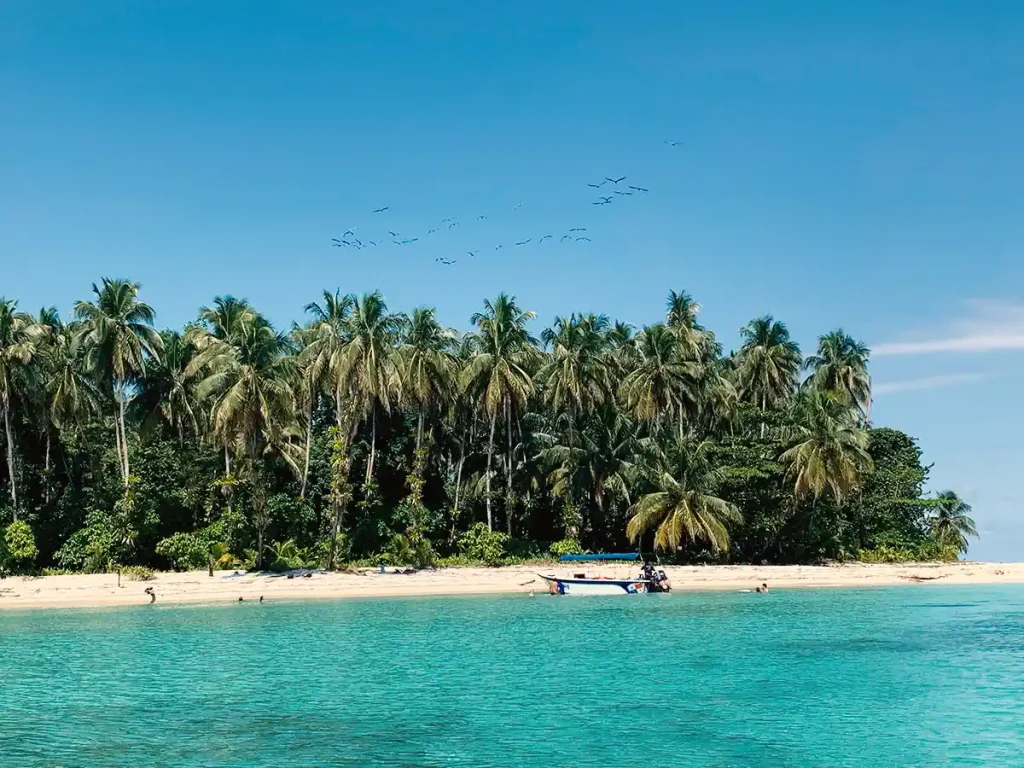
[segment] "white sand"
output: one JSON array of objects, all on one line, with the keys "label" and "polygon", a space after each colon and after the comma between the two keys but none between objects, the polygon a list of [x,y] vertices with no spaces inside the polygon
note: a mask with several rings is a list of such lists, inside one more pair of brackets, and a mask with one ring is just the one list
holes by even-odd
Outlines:
[{"label": "white sand", "polygon": [[[242,596],[247,602],[263,596],[268,600],[327,599],[362,597],[528,593],[531,589],[544,590],[546,584],[537,577],[538,572],[568,575],[584,566],[524,566],[497,568],[453,568],[410,575],[381,574],[368,570],[355,574],[314,574],[310,579],[247,575],[240,578],[224,578],[228,572],[219,572],[212,578],[205,572],[161,573],[148,582],[123,581],[119,589],[116,574],[56,576],[32,578],[15,577],[0,580],[0,609],[17,609],[141,605],[150,602],[143,590],[152,586],[160,603],[237,601]],[[772,590],[806,587],[858,587],[903,584],[951,584],[1024,583],[1024,563],[1005,564],[964,562],[952,564],[801,566],[707,566],[667,568],[675,591],[692,590],[739,590],[767,582]],[[605,575],[633,575],[634,566],[586,566]]]}]

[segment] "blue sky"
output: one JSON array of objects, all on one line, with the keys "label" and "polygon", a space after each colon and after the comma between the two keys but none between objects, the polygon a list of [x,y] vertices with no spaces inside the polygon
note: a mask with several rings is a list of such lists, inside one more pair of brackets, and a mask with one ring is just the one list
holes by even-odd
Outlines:
[{"label": "blue sky", "polygon": [[[824,331],[840,326],[874,346],[875,420],[920,437],[936,488],[952,487],[972,502],[983,536],[971,555],[991,559],[1024,559],[1022,400],[1024,365],[1024,104],[1024,5],[1010,2],[539,2],[496,3],[135,0],[6,0],[0,8],[0,291],[29,309],[54,302],[64,313],[103,274],[139,280],[162,325],[181,325],[218,293],[242,295],[284,325],[325,288],[359,292],[380,288],[395,310],[434,303],[445,322],[462,328],[483,299],[505,289],[547,323],[556,314],[597,309],[638,325],[658,319],[669,288],[689,290],[704,304],[702,319],[730,346],[743,322],[767,311],[784,320],[807,350]],[[624,175],[649,191],[598,206],[587,183]],[[383,243],[363,250],[330,248],[330,238],[355,225],[359,238]],[[592,242],[558,242],[572,227],[585,227]],[[419,241],[396,247],[386,229]]]}]

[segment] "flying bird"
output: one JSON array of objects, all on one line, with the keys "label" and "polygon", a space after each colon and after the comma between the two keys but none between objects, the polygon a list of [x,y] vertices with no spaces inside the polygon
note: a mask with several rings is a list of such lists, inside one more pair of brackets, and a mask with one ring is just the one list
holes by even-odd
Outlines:
[{"label": "flying bird", "polygon": [[629,192],[625,192],[617,190],[616,191],[615,189],[614,194],[622,196],[630,196],[634,194],[635,193]]},{"label": "flying bird", "polygon": [[590,238],[585,236],[580,236],[582,237],[577,237],[576,240],[577,242],[582,241],[592,242]]},{"label": "flying bird", "polygon": [[443,219],[442,218],[441,223],[446,223],[450,222],[454,220],[454,217],[449,217],[447,218]]},{"label": "flying bird", "polygon": [[599,184],[588,183],[587,186],[593,188],[597,189],[603,186],[608,181],[604,181]]},{"label": "flying bird", "polygon": [[359,228],[358,227],[354,227],[350,229],[349,229],[344,232],[343,233],[343,237],[349,235],[354,235],[355,230]]},{"label": "flying bird", "polygon": [[390,235],[393,237],[397,237],[401,234],[400,233],[394,232],[389,230],[388,233]]},{"label": "flying bird", "polygon": [[460,224],[456,221],[451,221],[453,222],[449,223],[448,228],[449,230],[454,227],[459,225]]},{"label": "flying bird", "polygon": [[376,241],[369,240],[368,243],[373,246],[375,246],[375,247],[379,245],[379,243],[380,242]]},{"label": "flying bird", "polygon": [[637,191],[645,193],[647,193],[650,191],[649,189],[636,186],[629,185],[628,188]]},{"label": "flying bird", "polygon": [[549,234],[540,238],[539,242],[543,242],[544,240],[553,238],[553,236]]},{"label": "flying bird", "polygon": [[427,235],[432,234],[438,231],[436,228],[434,228],[428,230]]},{"label": "flying bird", "polygon": [[482,220],[487,219],[487,216],[485,215],[481,215],[477,217],[477,220]]},{"label": "flying bird", "polygon": [[612,197],[601,197],[599,200],[592,203],[594,205],[604,205],[612,203]]},{"label": "flying bird", "polygon": [[504,245],[497,245],[495,248],[495,250],[499,250],[505,247]]},{"label": "flying bird", "polygon": [[520,203],[517,203],[514,209],[515,210],[517,210],[521,208],[524,204],[523,202],[518,202]]},{"label": "flying bird", "polygon": [[560,241],[560,242],[564,242],[567,240],[573,240],[573,236],[567,234],[563,236],[562,237]]},{"label": "flying bird", "polygon": [[387,206],[373,210],[373,213],[381,213],[386,211],[389,210],[390,206]]},{"label": "flying bird", "polygon": [[478,250],[476,251],[467,251],[468,255],[472,256],[471,257],[476,255],[480,252]]},{"label": "flying bird", "polygon": [[679,141],[669,140],[665,140],[665,142],[664,143],[670,146],[675,147],[679,146],[682,143]]},{"label": "flying bird", "polygon": [[404,243],[402,242],[397,240],[393,240],[393,243],[397,245],[401,245]]},{"label": "flying bird", "polygon": [[617,185],[620,182],[626,179],[628,177],[624,176],[616,179],[613,179],[609,177],[606,177],[606,181],[610,182]]},{"label": "flying bird", "polygon": [[531,242],[532,239],[528,239],[523,241],[515,243],[516,246],[521,246]]},{"label": "flying bird", "polygon": [[412,239],[408,239],[402,240],[400,244],[404,245],[412,243],[418,241],[419,238],[410,238]]},{"label": "flying bird", "polygon": [[441,258],[440,262],[445,265],[451,265],[457,263],[457,260],[449,260]]},{"label": "flying bird", "polygon": [[342,244],[339,242],[337,241],[332,243],[332,247],[342,247]]},{"label": "flying bird", "polygon": [[580,228],[576,227],[578,228],[570,228],[569,231],[570,232],[587,231],[587,228]]}]

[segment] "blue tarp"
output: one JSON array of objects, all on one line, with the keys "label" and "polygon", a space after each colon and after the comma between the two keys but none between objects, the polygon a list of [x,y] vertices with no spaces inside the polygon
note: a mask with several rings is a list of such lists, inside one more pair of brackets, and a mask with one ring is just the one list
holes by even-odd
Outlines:
[{"label": "blue tarp", "polygon": [[560,556],[560,562],[589,561],[601,561],[622,560],[635,561],[640,557],[639,553],[635,552],[631,553],[581,554],[574,555],[570,554]]}]

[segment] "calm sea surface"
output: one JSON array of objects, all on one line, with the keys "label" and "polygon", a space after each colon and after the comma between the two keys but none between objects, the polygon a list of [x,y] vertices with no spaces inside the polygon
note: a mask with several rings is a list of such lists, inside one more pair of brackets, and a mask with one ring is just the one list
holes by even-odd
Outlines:
[{"label": "calm sea surface", "polygon": [[631,598],[461,598],[233,605],[0,613],[0,767],[168,766],[522,766],[526,768],[712,766],[1024,766],[1024,587],[949,587],[927,586],[886,589],[693,594]]}]

